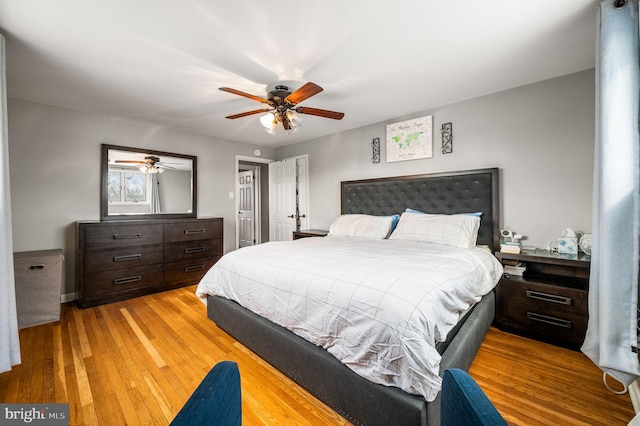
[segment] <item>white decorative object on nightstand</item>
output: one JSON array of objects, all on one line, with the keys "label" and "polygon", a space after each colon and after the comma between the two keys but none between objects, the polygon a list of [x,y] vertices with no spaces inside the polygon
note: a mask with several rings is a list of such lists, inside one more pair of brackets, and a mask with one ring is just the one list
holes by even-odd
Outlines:
[{"label": "white decorative object on nightstand", "polygon": [[585,234],[580,238],[579,242],[579,246],[582,251],[587,255],[591,255],[592,239],[592,234]]}]

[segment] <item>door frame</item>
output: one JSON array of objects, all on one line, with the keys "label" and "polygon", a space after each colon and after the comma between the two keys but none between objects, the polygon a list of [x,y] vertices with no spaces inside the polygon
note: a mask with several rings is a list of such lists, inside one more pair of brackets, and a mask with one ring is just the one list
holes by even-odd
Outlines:
[{"label": "door frame", "polygon": [[[267,164],[276,160],[271,159],[239,155],[235,155],[234,188],[234,211],[235,233],[235,249],[239,249],[239,222],[238,218],[239,204],[239,185],[238,180],[239,166],[240,162],[245,162],[263,164]],[[255,218],[257,229],[255,230],[257,239],[261,238],[259,233],[260,231],[262,219],[262,209],[255,210],[257,214]],[[256,186],[256,194],[261,192],[260,188]],[[265,176],[261,176],[261,180],[265,178]],[[265,194],[261,194],[263,197]]]}]

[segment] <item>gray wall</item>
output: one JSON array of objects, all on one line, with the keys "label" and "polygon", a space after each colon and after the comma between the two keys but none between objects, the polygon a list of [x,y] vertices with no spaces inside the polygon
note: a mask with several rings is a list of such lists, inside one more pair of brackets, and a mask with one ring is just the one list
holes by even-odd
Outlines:
[{"label": "gray wall", "polygon": [[[70,295],[75,292],[76,221],[100,219],[100,147],[102,143],[151,149],[198,156],[198,217],[224,217],[225,252],[235,248],[235,200],[229,199],[228,194],[235,190],[235,155],[252,156],[256,146],[187,133],[156,125],[18,100],[8,99],[10,175],[14,248],[15,252],[61,248],[65,256],[63,294]],[[265,158],[275,157],[274,149],[260,147]]]},{"label": "gray wall", "polygon": [[[309,154],[310,208],[312,212],[311,228],[326,229],[340,212],[339,197],[339,182],[344,180],[492,167],[501,168],[502,226],[529,237],[522,244],[545,247],[567,227],[585,232],[591,232],[593,158],[595,133],[594,126],[594,70],[582,72],[402,117],[391,118],[387,121],[353,130],[284,147],[278,151],[279,158]],[[434,116],[434,158],[390,163],[385,163],[385,125],[429,114]],[[441,123],[453,122],[453,153],[441,154]],[[381,163],[371,163],[371,140],[377,137],[381,139],[382,150]],[[393,106],[389,105],[389,116],[393,116]]]},{"label": "gray wall", "polygon": [[[402,117],[346,132],[277,149],[261,147],[264,158],[280,158],[308,154],[312,228],[327,228],[339,213],[339,184],[341,180],[490,167],[501,167],[503,226],[528,236],[527,245],[545,246],[567,227],[587,232],[591,230],[591,197],[594,139],[594,71],[583,72]],[[9,145],[14,251],[25,251],[62,248],[65,255],[65,276],[63,295],[75,293],[75,221],[99,219],[100,144],[105,143],[194,155],[198,156],[198,215],[225,218],[225,253],[235,248],[235,202],[227,196],[235,190],[235,155],[252,156],[256,146],[187,133],[147,123],[9,99]],[[385,163],[385,124],[425,115],[434,115],[434,158],[391,163]],[[453,154],[440,154],[441,139],[439,129],[442,122],[453,122]],[[382,163],[371,164],[371,138],[382,138]],[[393,106],[389,106],[389,116],[393,118]]]}]

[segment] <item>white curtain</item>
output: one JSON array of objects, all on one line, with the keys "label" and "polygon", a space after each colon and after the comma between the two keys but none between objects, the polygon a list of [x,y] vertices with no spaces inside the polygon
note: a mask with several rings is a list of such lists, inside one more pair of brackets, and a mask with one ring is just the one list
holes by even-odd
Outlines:
[{"label": "white curtain", "polygon": [[596,64],[596,131],[593,202],[593,239],[589,301],[589,324],[582,351],[604,371],[625,384],[631,384],[640,374],[637,349],[638,343],[637,334],[640,239],[640,179],[638,111],[640,99],[638,0],[606,0],[601,2],[599,10]]},{"label": "white curtain", "polygon": [[150,213],[154,214],[161,213],[160,201],[159,184],[160,186],[159,180],[158,173],[156,173],[151,175],[151,188],[150,209]]},{"label": "white curtain", "polygon": [[0,34],[0,122],[1,126],[0,141],[0,373],[11,370],[12,366],[21,363],[17,318],[15,292],[13,258],[11,210],[10,198],[8,144],[7,100],[5,51],[5,38]]}]

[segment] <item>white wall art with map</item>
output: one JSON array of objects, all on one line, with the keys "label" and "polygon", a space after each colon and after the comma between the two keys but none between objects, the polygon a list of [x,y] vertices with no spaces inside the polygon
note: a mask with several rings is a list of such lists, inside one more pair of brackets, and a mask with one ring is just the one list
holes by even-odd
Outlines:
[{"label": "white wall art with map", "polygon": [[386,149],[387,162],[393,162],[418,159],[429,158],[433,157],[433,115],[386,125],[386,131],[387,151]]}]

